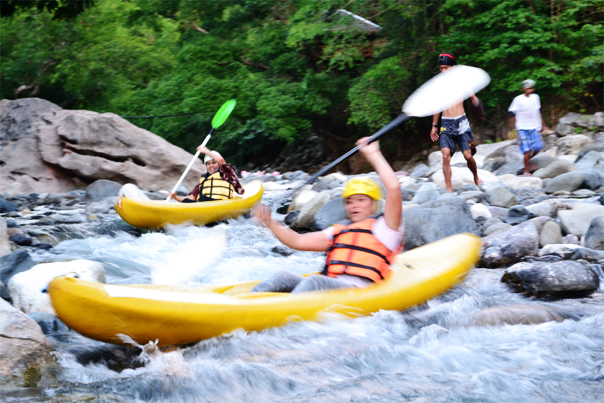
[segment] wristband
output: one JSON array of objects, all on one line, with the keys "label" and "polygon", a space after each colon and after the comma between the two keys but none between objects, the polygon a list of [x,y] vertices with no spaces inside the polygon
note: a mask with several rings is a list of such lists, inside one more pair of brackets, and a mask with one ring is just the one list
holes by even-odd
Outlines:
[{"label": "wristband", "polygon": [[432,124],[433,127],[438,127],[438,125],[436,124]]}]

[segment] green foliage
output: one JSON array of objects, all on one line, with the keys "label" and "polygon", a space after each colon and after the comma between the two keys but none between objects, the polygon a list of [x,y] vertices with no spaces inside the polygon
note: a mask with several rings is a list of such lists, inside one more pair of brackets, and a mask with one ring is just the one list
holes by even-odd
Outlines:
[{"label": "green foliage", "polygon": [[580,134],[584,132],[582,131],[584,131],[582,127],[575,127],[574,130],[575,133]]},{"label": "green foliage", "polygon": [[[438,72],[437,55],[443,51],[455,52],[460,63],[479,67],[491,74],[491,84],[480,93],[492,129],[506,121],[506,110],[525,78],[535,79],[543,108],[560,111],[601,110],[603,94],[604,37],[602,0],[322,0],[125,0],[28,0],[24,1],[2,0],[2,32],[0,52],[0,95],[4,98],[39,96],[67,108],[82,108],[128,116],[191,113],[195,114],[162,119],[137,119],[131,121],[188,150],[193,150],[209,132],[213,115],[224,102],[234,97],[238,105],[213,137],[210,146],[224,152],[230,163],[274,161],[284,146],[295,151],[311,134],[321,137],[327,156],[337,157],[353,145],[355,139],[378,129],[398,114],[408,95]],[[430,118],[411,119],[381,141],[388,156],[400,158],[433,146],[429,139]],[[378,25],[380,29],[339,11],[341,7]]]}]

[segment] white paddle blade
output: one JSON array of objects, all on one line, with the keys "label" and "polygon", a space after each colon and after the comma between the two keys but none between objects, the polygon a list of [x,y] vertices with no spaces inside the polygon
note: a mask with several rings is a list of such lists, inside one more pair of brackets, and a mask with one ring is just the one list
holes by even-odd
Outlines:
[{"label": "white paddle blade", "polygon": [[488,85],[490,81],[489,75],[483,70],[478,68],[461,65],[458,65],[439,74],[427,82],[414,92],[407,100],[404,105],[402,110],[409,116],[421,117],[434,115],[443,111],[463,101],[479,91]]}]

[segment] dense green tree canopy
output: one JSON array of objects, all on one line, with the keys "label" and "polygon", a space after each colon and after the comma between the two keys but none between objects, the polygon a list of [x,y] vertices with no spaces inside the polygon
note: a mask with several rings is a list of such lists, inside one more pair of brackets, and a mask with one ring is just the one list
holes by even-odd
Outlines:
[{"label": "dense green tree canopy", "polygon": [[[602,109],[604,53],[603,6],[602,0],[163,0],[88,0],[62,20],[58,11],[73,1],[28,1],[15,8],[18,2],[2,0],[2,28],[0,88],[2,98],[39,96],[67,108],[81,108],[130,116],[192,113],[177,117],[131,120],[136,123],[191,151],[208,133],[213,114],[226,99],[237,98],[237,108],[212,140],[212,146],[224,151],[236,162],[273,162],[282,148],[304,147],[304,139],[318,135],[329,158],[338,155],[362,135],[370,134],[397,115],[406,98],[426,80],[438,73],[436,58],[441,51],[455,52],[460,63],[482,68],[490,74],[493,83],[479,94],[485,103],[488,123],[482,130],[493,139],[503,130],[507,108],[525,78],[534,78],[543,103],[545,120],[550,124],[568,110],[591,112]],[[415,118],[382,141],[390,158],[407,157],[431,146],[428,134],[430,120]],[[350,12],[369,20],[365,23]]]}]

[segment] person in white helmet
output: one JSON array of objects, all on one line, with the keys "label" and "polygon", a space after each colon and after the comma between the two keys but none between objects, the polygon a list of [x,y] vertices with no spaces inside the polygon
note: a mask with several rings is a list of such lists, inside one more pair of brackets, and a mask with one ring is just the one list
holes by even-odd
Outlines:
[{"label": "person in white helmet", "polygon": [[518,133],[518,137],[520,149],[524,156],[524,171],[523,175],[527,176],[531,175],[529,160],[541,150],[544,146],[541,135],[541,129],[549,130],[542,119],[540,99],[538,95],[534,93],[535,81],[530,78],[522,82],[522,89],[524,94],[517,96],[513,101],[508,110],[510,115],[509,122],[510,129],[515,126]]},{"label": "person in white helmet", "polygon": [[233,198],[236,193],[240,195],[244,193],[244,189],[239,181],[235,170],[231,165],[227,164],[224,158],[216,151],[212,151],[205,147],[200,146],[196,149],[205,155],[204,162],[208,172],[202,175],[198,184],[188,196],[179,196],[174,192],[170,192],[169,197],[178,201],[186,203],[210,201],[223,200]]}]

